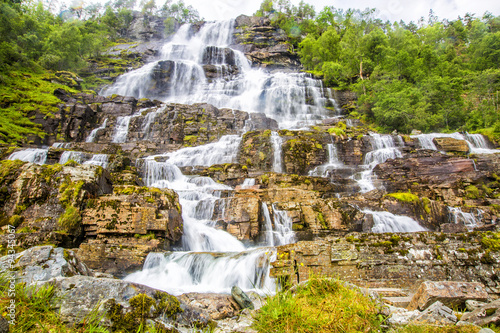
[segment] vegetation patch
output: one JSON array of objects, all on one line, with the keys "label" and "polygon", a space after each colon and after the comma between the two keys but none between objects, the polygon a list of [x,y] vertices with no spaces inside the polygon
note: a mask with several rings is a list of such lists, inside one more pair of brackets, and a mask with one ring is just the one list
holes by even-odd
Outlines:
[{"label": "vegetation patch", "polygon": [[391,197],[403,202],[417,202],[419,201],[419,197],[416,195],[409,192],[404,192],[402,193],[391,193],[386,195],[387,197]]},{"label": "vegetation patch", "polygon": [[254,327],[258,332],[367,332],[380,330],[381,318],[378,314],[378,309],[376,304],[357,290],[348,287],[338,280],[318,277],[312,277],[307,283],[298,286],[294,292],[288,291],[280,291],[276,296],[269,298],[267,302],[256,315]]}]

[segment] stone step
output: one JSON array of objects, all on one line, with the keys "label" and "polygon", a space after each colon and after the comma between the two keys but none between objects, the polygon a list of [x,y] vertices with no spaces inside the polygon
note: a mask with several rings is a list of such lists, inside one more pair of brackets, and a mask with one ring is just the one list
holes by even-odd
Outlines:
[{"label": "stone step", "polygon": [[413,296],[407,296],[403,297],[384,297],[382,298],[385,303],[396,307],[405,308],[408,306]]},{"label": "stone step", "polygon": [[409,296],[409,292],[399,288],[369,288],[370,290],[375,292],[382,297],[405,297]]}]

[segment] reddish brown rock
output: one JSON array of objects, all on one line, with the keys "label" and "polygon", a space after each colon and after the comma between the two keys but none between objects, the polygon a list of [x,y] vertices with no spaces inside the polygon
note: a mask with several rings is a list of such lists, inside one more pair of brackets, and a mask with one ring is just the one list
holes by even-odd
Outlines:
[{"label": "reddish brown rock", "polygon": [[487,301],[488,295],[483,284],[475,282],[442,281],[425,281],[420,286],[408,306],[408,310],[424,310],[436,301],[439,301],[449,307],[455,307],[463,306],[467,300]]}]

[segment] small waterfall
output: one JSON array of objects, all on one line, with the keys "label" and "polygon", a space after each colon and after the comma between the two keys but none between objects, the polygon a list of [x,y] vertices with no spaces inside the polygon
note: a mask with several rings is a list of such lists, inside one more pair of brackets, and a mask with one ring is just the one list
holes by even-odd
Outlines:
[{"label": "small waterfall", "polygon": [[451,223],[460,224],[464,225],[469,231],[473,230],[476,227],[481,223],[482,217],[482,210],[477,210],[476,214],[463,212],[460,207],[448,207],[449,219]]},{"label": "small waterfall", "polygon": [[373,182],[373,169],[379,164],[383,163],[389,159],[400,158],[403,156],[396,146],[392,136],[388,135],[381,135],[373,133],[370,133],[371,142],[374,149],[365,155],[363,167],[365,170],[358,174],[353,176],[360,188],[362,193],[368,192],[375,189]]},{"label": "small waterfall", "polygon": [[418,222],[406,216],[395,215],[385,211],[381,212],[380,211],[362,210],[363,213],[371,215],[373,218],[374,225],[371,232],[377,233],[400,232],[413,232],[426,231],[426,229],[420,226]]},{"label": "small waterfall", "polygon": [[64,151],[61,155],[59,160],[59,164],[64,164],[68,162],[70,160],[72,160],[80,164],[82,163],[83,159],[83,154],[82,152],[70,151]]},{"label": "small waterfall", "polygon": [[162,155],[169,158],[168,162],[180,167],[189,166],[210,166],[215,164],[234,163],[236,160],[239,145],[241,141],[241,137],[237,135],[227,135],[221,137],[219,141],[200,146],[183,148],[173,152]]},{"label": "small waterfall", "polygon": [[410,136],[419,140],[420,145],[422,149],[438,150],[436,146],[433,141],[434,138],[451,138],[459,140],[463,140],[467,141],[469,148],[470,153],[477,154],[488,154],[499,153],[500,151],[494,149],[490,149],[483,135],[479,134],[469,134],[467,133],[464,135],[460,133],[453,133],[449,134],[443,133],[431,133],[427,134],[423,134],[415,135]]},{"label": "small waterfall", "polygon": [[22,160],[20,161],[35,163],[41,165],[45,164],[47,157],[48,149],[33,148],[30,148],[12,153],[8,158],[10,160]]},{"label": "small waterfall", "polygon": [[[261,206],[265,222],[265,241],[267,246],[276,246],[289,244],[295,242],[295,232],[293,231],[291,218],[288,216],[286,211],[281,210],[277,209],[275,205],[272,205],[273,213],[273,220],[271,219],[269,211],[267,204],[263,202]],[[274,226],[272,225],[274,220]]]},{"label": "small waterfall", "polygon": [[132,117],[133,116],[122,116],[117,118],[115,128],[112,139],[111,143],[125,143],[127,139],[129,128],[130,121]]},{"label": "small waterfall", "polygon": [[275,131],[271,132],[271,141],[273,148],[273,160],[272,171],[277,173],[281,173],[283,172],[282,161],[282,150],[283,140],[279,134]]},{"label": "small waterfall", "polygon": [[335,144],[331,143],[332,144],[327,144],[328,158],[328,163],[317,167],[310,171],[309,172],[309,176],[318,177],[327,177],[330,170],[334,170],[343,166],[343,163],[339,160],[337,148]]},{"label": "small waterfall", "polygon": [[143,138],[145,140],[149,139],[151,126],[155,120],[157,116],[163,112],[164,112],[165,108],[166,107],[163,107],[159,109],[158,110],[147,113],[147,114],[144,118],[142,126]]},{"label": "small waterfall", "polygon": [[269,276],[270,262],[274,260],[276,250],[269,248],[262,248],[256,250],[233,253],[200,253],[184,252],[162,253],[150,253],[146,259],[143,270],[129,275],[124,280],[147,285],[177,295],[189,292],[210,293],[230,293],[232,286],[236,285],[247,291],[255,291],[261,294],[266,294],[274,292],[276,287],[273,280]]},{"label": "small waterfall", "polygon": [[108,118],[106,118],[101,126],[97,128],[92,130],[88,137],[87,137],[85,142],[90,143],[94,142],[96,136],[98,131],[101,130],[105,129],[107,124]]},{"label": "small waterfall", "polygon": [[90,160],[84,162],[83,164],[92,165],[96,165],[105,168],[108,166],[108,160],[109,158],[107,154],[94,154]]},{"label": "small waterfall", "polygon": [[251,178],[246,178],[241,186],[241,188],[246,189],[246,188],[250,188],[255,185],[255,179]]},{"label": "small waterfall", "polygon": [[70,148],[72,144],[73,143],[70,143],[56,142],[52,144],[52,147],[57,149],[66,148]]}]

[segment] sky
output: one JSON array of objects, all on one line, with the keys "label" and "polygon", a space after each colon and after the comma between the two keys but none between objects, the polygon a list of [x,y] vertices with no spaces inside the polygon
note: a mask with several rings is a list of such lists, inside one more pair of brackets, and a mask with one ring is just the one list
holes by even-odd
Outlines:
[{"label": "sky", "polygon": [[[358,9],[375,8],[379,10],[377,17],[391,22],[403,20],[408,23],[410,21],[417,22],[421,16],[428,17],[429,10],[433,9],[435,15],[440,19],[455,19],[459,16],[464,16],[467,12],[476,14],[476,17],[481,17],[487,10],[496,16],[500,15],[500,1],[496,0],[381,0],[305,0],[305,2],[313,5],[318,13],[325,6],[332,6],[345,9],[352,8]],[[191,5],[198,10],[201,16],[207,20],[220,20],[233,18],[241,14],[252,15],[260,6],[262,0],[184,0],[185,3]],[[297,5],[301,0],[290,0],[293,4]],[[157,0],[157,4],[164,1]]]}]

